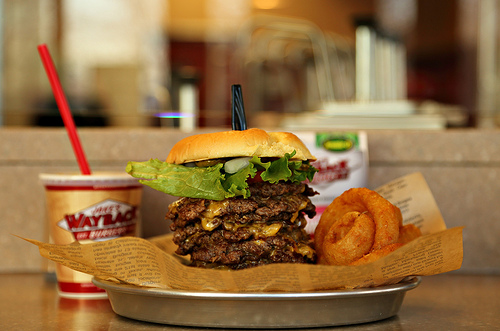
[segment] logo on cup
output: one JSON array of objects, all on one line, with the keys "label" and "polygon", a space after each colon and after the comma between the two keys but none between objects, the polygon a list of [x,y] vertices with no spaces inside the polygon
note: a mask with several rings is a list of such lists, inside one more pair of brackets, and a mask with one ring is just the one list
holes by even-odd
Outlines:
[{"label": "logo on cup", "polygon": [[137,207],[118,201],[108,199],[84,209],[74,214],[68,214],[56,224],[61,228],[72,233],[76,241],[89,240],[97,241],[110,239],[127,235],[134,235],[137,221]]}]

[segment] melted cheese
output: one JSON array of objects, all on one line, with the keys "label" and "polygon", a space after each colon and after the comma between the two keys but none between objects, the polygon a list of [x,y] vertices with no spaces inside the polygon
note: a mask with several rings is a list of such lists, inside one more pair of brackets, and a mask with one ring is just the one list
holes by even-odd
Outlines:
[{"label": "melted cheese", "polygon": [[204,230],[209,231],[211,231],[218,227],[218,222],[212,218],[202,218],[201,220],[201,224]]},{"label": "melted cheese", "polygon": [[254,238],[267,237],[273,236],[277,234],[282,227],[282,223],[274,223],[269,225],[261,224],[243,224],[225,223],[224,225],[225,229],[232,232],[236,232],[240,228],[244,228],[250,232]]},{"label": "melted cheese", "polygon": [[227,208],[229,203],[228,199],[223,201],[211,201],[209,205],[201,215],[201,221],[202,227],[207,231],[211,231],[218,227],[219,222],[213,219],[220,215],[223,209]]},{"label": "melted cheese", "polygon": [[294,223],[297,218],[299,214],[299,211],[306,208],[307,206],[307,201],[302,201],[302,202],[298,209],[292,216],[290,220],[291,223]]},{"label": "melted cheese", "polygon": [[[223,210],[227,208],[229,204],[229,200],[222,201],[212,201],[201,215],[201,225],[205,231],[212,231],[218,227],[221,222],[214,217],[220,216]],[[246,227],[252,234],[254,238],[275,236],[282,228],[282,223],[276,223],[268,225],[260,224],[242,224],[226,223],[225,226],[227,230],[234,231],[241,227]],[[299,211],[307,207],[307,201],[302,201],[297,211],[293,215],[290,222],[295,222],[299,214]]]},{"label": "melted cheese", "polygon": [[183,198],[179,199],[175,201],[168,206],[169,210],[173,213],[177,213],[178,208],[179,204],[186,198]]},{"label": "melted cheese", "polygon": [[282,227],[282,223],[276,223],[272,224],[263,226],[256,226],[254,225],[249,227],[249,228],[252,233],[254,237],[268,237],[276,235]]},{"label": "melted cheese", "polygon": [[313,259],[315,253],[314,249],[309,246],[305,244],[299,244],[297,248],[297,252],[303,256],[305,256],[309,258],[309,259]]}]

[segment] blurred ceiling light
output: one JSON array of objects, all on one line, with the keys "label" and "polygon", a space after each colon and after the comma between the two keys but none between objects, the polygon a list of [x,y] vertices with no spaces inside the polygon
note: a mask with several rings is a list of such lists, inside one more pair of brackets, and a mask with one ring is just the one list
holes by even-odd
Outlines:
[{"label": "blurred ceiling light", "polygon": [[188,114],[181,112],[162,112],[154,114],[155,117],[162,118],[187,118],[194,117],[194,114]]},{"label": "blurred ceiling light", "polygon": [[281,0],[253,0],[253,6],[257,9],[274,9],[278,7],[279,7]]}]

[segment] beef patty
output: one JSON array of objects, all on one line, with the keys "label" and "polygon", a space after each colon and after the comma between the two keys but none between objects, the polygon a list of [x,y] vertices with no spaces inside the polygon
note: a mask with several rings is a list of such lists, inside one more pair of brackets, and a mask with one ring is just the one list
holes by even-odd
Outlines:
[{"label": "beef patty", "polygon": [[190,255],[192,265],[202,267],[221,267],[233,269],[239,269],[271,263],[314,263],[316,258],[310,237],[304,230],[306,223],[305,215],[312,217],[316,214],[315,208],[308,197],[317,193],[305,184],[280,183],[274,184],[263,182],[250,185],[251,196],[247,199],[239,197],[226,199],[222,201],[192,198],[183,198],[171,204],[166,219],[171,221],[170,229],[174,232],[174,242],[178,247],[176,253],[182,255]]}]

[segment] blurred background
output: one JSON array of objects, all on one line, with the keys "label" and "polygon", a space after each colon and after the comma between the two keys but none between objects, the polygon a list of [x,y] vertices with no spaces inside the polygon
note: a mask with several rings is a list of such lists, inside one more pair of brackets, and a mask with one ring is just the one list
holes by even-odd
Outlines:
[{"label": "blurred background", "polygon": [[500,2],[496,0],[235,0],[85,0],[0,0],[0,126],[28,126],[49,127],[62,125],[36,46],[46,43],[54,60],[78,126],[103,127],[177,127],[186,131],[201,127],[230,127],[231,84],[242,84],[247,118],[251,126],[297,129],[344,128],[444,129],[458,127],[489,128],[499,126],[500,92]]}]

